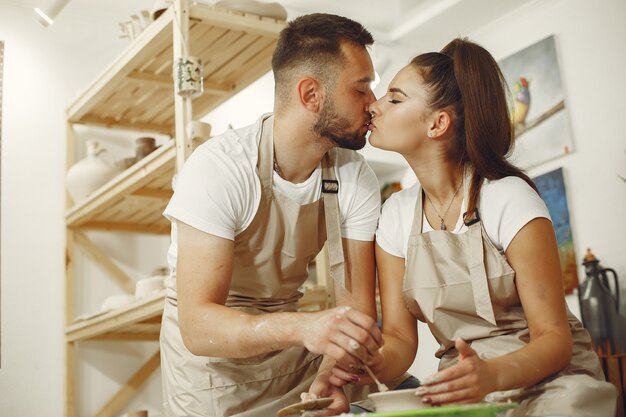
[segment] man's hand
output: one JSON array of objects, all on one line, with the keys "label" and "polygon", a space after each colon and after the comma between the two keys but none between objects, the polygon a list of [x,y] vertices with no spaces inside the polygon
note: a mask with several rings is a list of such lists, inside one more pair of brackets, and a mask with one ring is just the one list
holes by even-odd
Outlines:
[{"label": "man's hand", "polygon": [[324,412],[319,414],[321,416],[331,416],[340,414],[349,411],[349,403],[347,398],[342,389],[330,383],[331,372],[328,370],[319,373],[310,388],[309,392],[318,398],[325,397],[333,398],[334,402],[330,404]]},{"label": "man's hand", "polygon": [[302,343],[309,351],[326,355],[334,359],[342,366],[349,369],[355,368],[363,362],[369,362],[378,351],[383,342],[382,335],[373,318],[350,307],[339,307],[311,314],[310,318],[301,330]]}]

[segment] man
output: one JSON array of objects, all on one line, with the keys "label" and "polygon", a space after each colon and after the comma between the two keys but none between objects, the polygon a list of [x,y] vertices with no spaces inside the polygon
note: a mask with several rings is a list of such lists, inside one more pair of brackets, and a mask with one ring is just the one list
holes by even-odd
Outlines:
[{"label": "man", "polygon": [[[256,124],[211,139],[192,154],[178,177],[175,192],[164,214],[172,221],[172,243],[168,256],[174,282],[168,290],[161,331],[162,370],[165,408],[168,416],[272,416],[281,408],[298,401],[317,376],[312,392],[336,399],[329,408],[335,412],[347,410],[347,400],[342,391],[328,383],[331,365],[356,366],[375,355],[383,341],[375,322],[373,241],[380,205],[377,179],[362,157],[352,150],[363,148],[370,118],[368,107],[375,99],[370,87],[375,74],[366,46],[374,42],[369,32],[357,23],[341,16],[314,14],[296,18],[281,32],[272,62],[275,80],[275,115],[263,115]],[[308,263],[321,249],[328,235],[338,308],[314,313],[297,313],[298,287],[306,280]],[[334,262],[343,249],[346,264]]]}]

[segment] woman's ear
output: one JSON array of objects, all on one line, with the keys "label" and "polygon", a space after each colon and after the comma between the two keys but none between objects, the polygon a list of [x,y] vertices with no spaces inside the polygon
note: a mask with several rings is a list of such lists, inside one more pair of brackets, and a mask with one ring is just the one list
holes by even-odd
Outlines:
[{"label": "woman's ear", "polygon": [[431,124],[427,133],[428,137],[433,138],[437,138],[442,136],[446,134],[450,130],[451,124],[451,117],[449,112],[444,110],[440,110],[434,114],[434,118]]},{"label": "woman's ear", "polygon": [[323,89],[319,81],[311,77],[304,77],[297,83],[296,87],[299,103],[306,109],[313,112],[318,112],[323,102]]}]

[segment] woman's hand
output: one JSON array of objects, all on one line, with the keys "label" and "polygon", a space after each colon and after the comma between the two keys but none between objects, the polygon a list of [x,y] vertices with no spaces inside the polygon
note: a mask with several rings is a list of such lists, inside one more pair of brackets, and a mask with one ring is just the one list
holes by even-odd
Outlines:
[{"label": "woman's hand", "polygon": [[312,384],[308,392],[315,398],[329,397],[335,400],[330,404],[324,412],[320,411],[316,411],[316,416],[330,416],[340,414],[349,411],[349,402],[342,388],[335,385],[330,382],[330,378],[332,378],[332,374],[330,370],[319,372]]},{"label": "woman's hand", "polygon": [[497,375],[489,361],[482,360],[470,346],[462,339],[456,339],[455,346],[459,354],[459,363],[422,380],[422,386],[416,390],[416,394],[423,395],[423,402],[434,405],[441,405],[453,403],[478,403],[489,393],[495,391]]},{"label": "woman's hand", "polygon": [[362,362],[368,362],[376,353],[384,341],[374,319],[367,315],[349,307],[338,307],[332,309],[310,314],[308,322],[301,330],[302,343],[309,351],[326,355],[334,359],[343,367],[347,369],[352,369],[356,367]]},{"label": "woman's hand", "polygon": [[[358,367],[348,369],[337,364],[331,369],[332,375],[329,380],[334,385],[338,387],[342,387],[347,384],[351,383],[356,384],[372,384],[375,382],[369,376],[361,364],[356,366]],[[373,373],[377,375],[382,371],[384,359],[382,353],[382,349],[380,349],[367,363]]]}]

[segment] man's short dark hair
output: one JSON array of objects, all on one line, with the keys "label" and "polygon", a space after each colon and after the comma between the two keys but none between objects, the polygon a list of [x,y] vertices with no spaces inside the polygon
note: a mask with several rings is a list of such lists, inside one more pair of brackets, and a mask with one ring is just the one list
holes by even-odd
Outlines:
[{"label": "man's short dark hair", "polygon": [[285,98],[288,94],[286,90],[293,76],[300,75],[303,70],[320,80],[328,88],[332,90],[337,71],[344,58],[341,48],[342,43],[346,42],[365,47],[374,43],[371,33],[359,23],[342,16],[320,13],[315,13],[301,16],[289,22],[281,32],[272,59],[272,67],[274,74],[277,98]]}]

